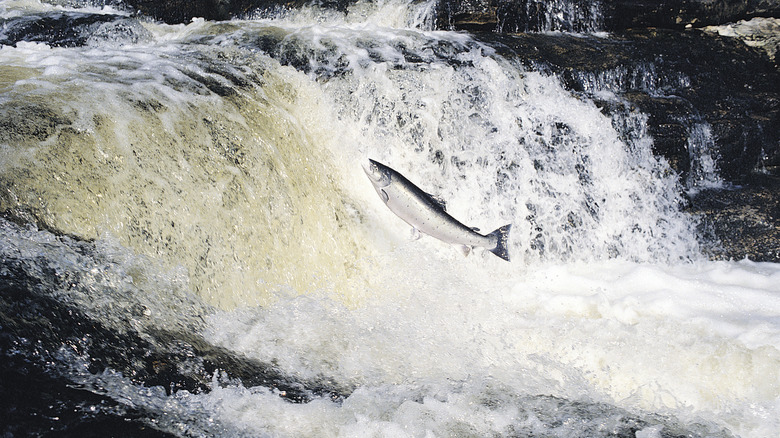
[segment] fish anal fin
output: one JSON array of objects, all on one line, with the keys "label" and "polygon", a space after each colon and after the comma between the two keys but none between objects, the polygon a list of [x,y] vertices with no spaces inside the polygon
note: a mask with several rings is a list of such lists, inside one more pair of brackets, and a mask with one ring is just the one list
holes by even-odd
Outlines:
[{"label": "fish anal fin", "polygon": [[460,249],[464,256],[465,257],[466,257],[471,253],[472,247],[471,247],[467,245],[460,245]]}]

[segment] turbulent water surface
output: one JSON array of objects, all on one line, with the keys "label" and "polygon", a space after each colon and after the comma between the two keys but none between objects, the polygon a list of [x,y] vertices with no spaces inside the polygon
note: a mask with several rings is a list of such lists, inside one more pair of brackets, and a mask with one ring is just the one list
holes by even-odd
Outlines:
[{"label": "turbulent water surface", "polygon": [[[2,335],[3,387],[20,398],[3,404],[9,434],[76,431],[97,423],[116,434],[132,420],[139,432],[183,436],[504,436],[769,437],[780,432],[780,266],[769,263],[707,261],[699,254],[695,218],[681,213],[681,192],[718,183],[716,163],[705,154],[692,179],[681,182],[663,159],[653,156],[643,114],[630,111],[607,116],[589,99],[566,91],[555,77],[525,68],[464,33],[431,31],[430,3],[396,1],[357,3],[345,13],[308,8],[257,14],[251,19],[170,26],[133,19],[116,10],[66,7],[23,0],[0,2],[5,45],[0,48],[0,275],[3,279]],[[465,258],[458,249],[429,237],[413,240],[408,226],[384,207],[361,168],[369,157],[388,164],[447,202],[449,214],[484,231],[512,222],[509,263],[481,250]],[[92,20],[62,37],[20,38],[43,19]],[[709,129],[702,125],[691,135],[692,149],[707,146]],[[596,92],[601,100],[618,100],[606,84]],[[10,382],[18,378],[41,386],[27,391]]]}]

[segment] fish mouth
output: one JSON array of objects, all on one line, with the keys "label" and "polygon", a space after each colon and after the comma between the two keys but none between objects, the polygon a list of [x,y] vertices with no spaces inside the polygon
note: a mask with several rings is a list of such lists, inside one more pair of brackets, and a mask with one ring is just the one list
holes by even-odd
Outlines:
[{"label": "fish mouth", "polygon": [[363,169],[368,177],[375,186],[379,187],[383,187],[389,184],[389,179],[378,163],[372,159],[368,159],[368,162],[362,164]]},{"label": "fish mouth", "polygon": [[372,174],[372,167],[374,167],[374,161],[370,159],[369,158],[367,162],[360,163],[365,173],[370,177]]}]

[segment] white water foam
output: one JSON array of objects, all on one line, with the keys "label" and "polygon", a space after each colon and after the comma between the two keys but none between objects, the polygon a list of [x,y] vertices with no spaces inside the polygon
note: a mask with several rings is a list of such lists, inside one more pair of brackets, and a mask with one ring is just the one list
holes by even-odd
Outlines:
[{"label": "white water foam", "polygon": [[[546,266],[519,277],[489,278],[487,273],[427,260],[428,269],[420,270],[415,262],[396,267],[403,277],[395,279],[393,292],[351,311],[325,299],[313,297],[284,300],[267,309],[244,309],[210,318],[207,336],[217,343],[255,358],[273,357],[282,369],[306,377],[332,380],[355,390],[341,407],[322,400],[316,407],[291,408],[285,422],[259,415],[273,401],[256,395],[246,408],[259,414],[231,418],[245,426],[304,435],[318,425],[334,436],[360,428],[377,431],[377,437],[403,429],[407,436],[424,436],[425,429],[444,436],[468,424],[474,435],[504,434],[524,419],[523,406],[517,404],[517,396],[542,394],[574,400],[607,401],[628,409],[673,415],[687,422],[703,421],[726,426],[740,436],[764,436],[780,427],[770,414],[778,408],[779,329],[777,292],[780,268],[773,264],[717,262],[669,267],[621,262]],[[482,404],[487,391],[496,399],[492,407]],[[225,403],[248,402],[233,392]]]}]

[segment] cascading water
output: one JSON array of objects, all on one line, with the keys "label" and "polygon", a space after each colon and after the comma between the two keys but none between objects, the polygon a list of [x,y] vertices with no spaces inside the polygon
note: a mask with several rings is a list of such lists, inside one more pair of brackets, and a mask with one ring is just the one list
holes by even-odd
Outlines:
[{"label": "cascading water", "polygon": [[[170,26],[121,18],[85,28],[84,44],[69,48],[21,41],[0,48],[0,210],[0,255],[6,296],[54,303],[85,320],[31,348],[15,327],[3,339],[7,362],[41,360],[58,378],[105,398],[96,409],[134,417],[152,429],[180,436],[768,436],[780,426],[773,414],[780,406],[780,305],[776,299],[780,269],[774,264],[705,261],[698,253],[694,220],[679,211],[681,186],[665,161],[654,157],[641,113],[604,114],[589,98],[565,90],[554,76],[523,68],[466,34],[429,31],[431,3],[387,2],[353,4],[348,12],[321,16],[317,8],[257,14],[255,19]],[[383,206],[360,167],[369,157],[390,164],[424,189],[446,199],[451,215],[486,231],[511,222],[510,264],[482,251],[466,258],[455,248],[428,237],[411,241],[407,225]],[[61,7],[31,2],[4,2],[3,17],[60,13]],[[105,331],[138,348],[112,349]],[[90,418],[89,407],[75,408]]]},{"label": "cascading water", "polygon": [[515,2],[499,2],[497,7],[499,19],[498,27],[501,32],[526,32],[530,31],[543,32],[563,31],[568,32],[597,32],[603,29],[602,1],[566,0],[520,0]]},{"label": "cascading water", "polygon": [[691,170],[686,182],[686,186],[691,191],[722,186],[723,182],[719,177],[717,169],[716,159],[713,155],[713,145],[714,141],[710,126],[707,123],[701,122],[693,125],[691,135],[689,136],[688,147],[691,157]]},{"label": "cascading water", "polygon": [[[630,90],[639,90],[653,97],[666,98],[674,97],[672,90],[688,88],[691,79],[681,74],[664,74],[658,71],[658,67],[651,62],[630,69],[623,67],[592,73],[569,73],[564,80],[585,97],[596,98],[610,103],[613,108],[612,115],[613,125],[620,135],[622,140],[631,145],[637,142],[646,143],[639,148],[645,149],[648,134],[645,127],[646,121],[643,115],[624,109],[633,106],[619,95]],[[720,187],[724,184],[718,173],[713,134],[710,126],[700,115],[692,111],[676,120],[684,131],[687,141],[686,147],[688,167],[683,183],[687,193],[694,194],[702,189]]]}]

